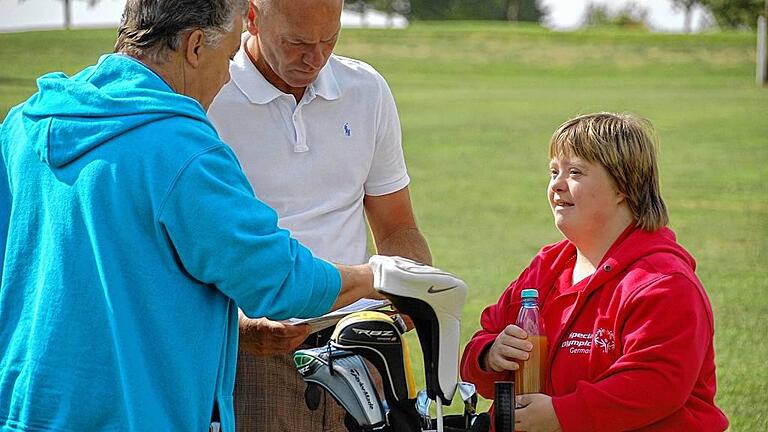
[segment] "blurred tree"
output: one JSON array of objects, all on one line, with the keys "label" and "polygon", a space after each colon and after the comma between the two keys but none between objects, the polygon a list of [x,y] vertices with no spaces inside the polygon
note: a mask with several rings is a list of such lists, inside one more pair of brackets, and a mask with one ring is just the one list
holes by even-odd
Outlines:
[{"label": "blurred tree", "polygon": [[545,7],[537,0],[399,0],[408,2],[410,6],[411,18],[426,20],[451,19],[503,20],[540,22],[547,12]]},{"label": "blurred tree", "polygon": [[677,10],[682,10],[684,13],[684,25],[683,30],[686,34],[691,32],[691,20],[693,8],[698,5],[701,5],[702,0],[671,0],[673,8]]},{"label": "blurred tree", "polygon": [[346,1],[343,7],[351,11],[358,13],[360,17],[360,27],[366,27],[366,23],[365,14],[369,6],[367,2],[363,0],[357,0],[353,1]]},{"label": "blurred tree", "polygon": [[535,0],[505,0],[506,20],[515,21],[541,22],[547,12],[546,8],[537,1]]},{"label": "blurred tree", "polygon": [[[61,0],[63,4],[63,8],[64,28],[68,30],[70,29],[72,24],[71,9],[71,4],[73,0]],[[89,7],[92,7],[100,1],[98,0],[82,0],[86,1]],[[20,0],[21,3],[26,0]]]},{"label": "blurred tree", "polygon": [[411,13],[411,5],[409,0],[392,0],[392,10],[396,13],[407,16]]},{"label": "blurred tree", "polygon": [[505,5],[506,1],[502,0],[453,0],[450,10],[450,14],[445,18],[452,19],[495,20],[502,20],[506,19]]},{"label": "blurred tree", "polygon": [[417,19],[428,20],[445,19],[447,14],[447,10],[453,2],[453,0],[410,0],[411,17]]},{"label": "blurred tree", "polygon": [[583,23],[585,26],[592,27],[607,26],[612,25],[612,15],[607,5],[605,5],[594,3],[588,3],[586,7]]},{"label": "blurred tree", "polygon": [[585,14],[584,25],[592,27],[600,27],[605,26],[618,27],[630,29],[648,29],[647,22],[649,11],[646,7],[640,6],[633,2],[626,4],[623,8],[617,11],[611,11],[608,6],[602,4],[592,3],[588,3]]},{"label": "blurred tree", "polygon": [[350,1],[345,1],[345,8],[352,11],[364,14],[367,9],[370,8],[386,13],[388,21],[388,26],[391,26],[394,18],[394,14],[398,14],[406,16],[410,14],[410,0],[358,0]]},{"label": "blurred tree", "polygon": [[[392,0],[368,0],[364,2],[369,6],[383,12],[387,11],[391,8]],[[345,1],[345,5],[351,2],[349,1]]]},{"label": "blurred tree", "polygon": [[757,18],[765,7],[765,0],[701,0],[702,4],[709,8],[721,29],[756,29]]}]

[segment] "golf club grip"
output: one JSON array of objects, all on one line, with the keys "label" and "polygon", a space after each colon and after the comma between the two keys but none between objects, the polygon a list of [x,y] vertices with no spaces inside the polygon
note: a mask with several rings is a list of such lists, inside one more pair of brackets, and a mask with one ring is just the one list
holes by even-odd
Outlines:
[{"label": "golf club grip", "polygon": [[514,381],[495,381],[494,412],[494,428],[496,432],[514,432],[515,428],[515,392]]}]

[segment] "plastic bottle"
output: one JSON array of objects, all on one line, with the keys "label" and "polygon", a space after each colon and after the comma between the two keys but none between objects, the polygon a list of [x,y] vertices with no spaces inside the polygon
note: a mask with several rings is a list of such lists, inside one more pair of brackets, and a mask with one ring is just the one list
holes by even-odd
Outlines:
[{"label": "plastic bottle", "polygon": [[548,344],[543,321],[540,317],[538,301],[538,291],[534,289],[524,289],[521,294],[522,302],[517,319],[516,325],[526,331],[528,335],[528,341],[534,344],[527,361],[520,361],[520,367],[516,373],[516,394],[540,393],[544,391],[547,374]]}]

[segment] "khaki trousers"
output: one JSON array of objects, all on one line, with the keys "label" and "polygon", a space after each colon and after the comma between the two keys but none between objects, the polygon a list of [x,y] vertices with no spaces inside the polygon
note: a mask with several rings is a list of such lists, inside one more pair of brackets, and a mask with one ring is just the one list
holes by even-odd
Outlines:
[{"label": "khaki trousers", "polygon": [[309,411],[304,400],[305,382],[295,369],[292,354],[267,357],[259,357],[240,351],[238,357],[237,371],[234,396],[236,432],[347,432],[344,424],[345,410],[331,397],[322,391],[320,407],[315,411]]}]

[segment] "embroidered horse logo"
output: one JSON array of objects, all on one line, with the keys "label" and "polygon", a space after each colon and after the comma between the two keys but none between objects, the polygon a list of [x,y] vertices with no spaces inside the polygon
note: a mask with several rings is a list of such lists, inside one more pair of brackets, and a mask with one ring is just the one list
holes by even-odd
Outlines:
[{"label": "embroidered horse logo", "polygon": [[602,349],[604,353],[609,353],[615,349],[615,336],[614,332],[603,328],[599,328],[595,333],[594,340],[594,344],[598,347]]}]

